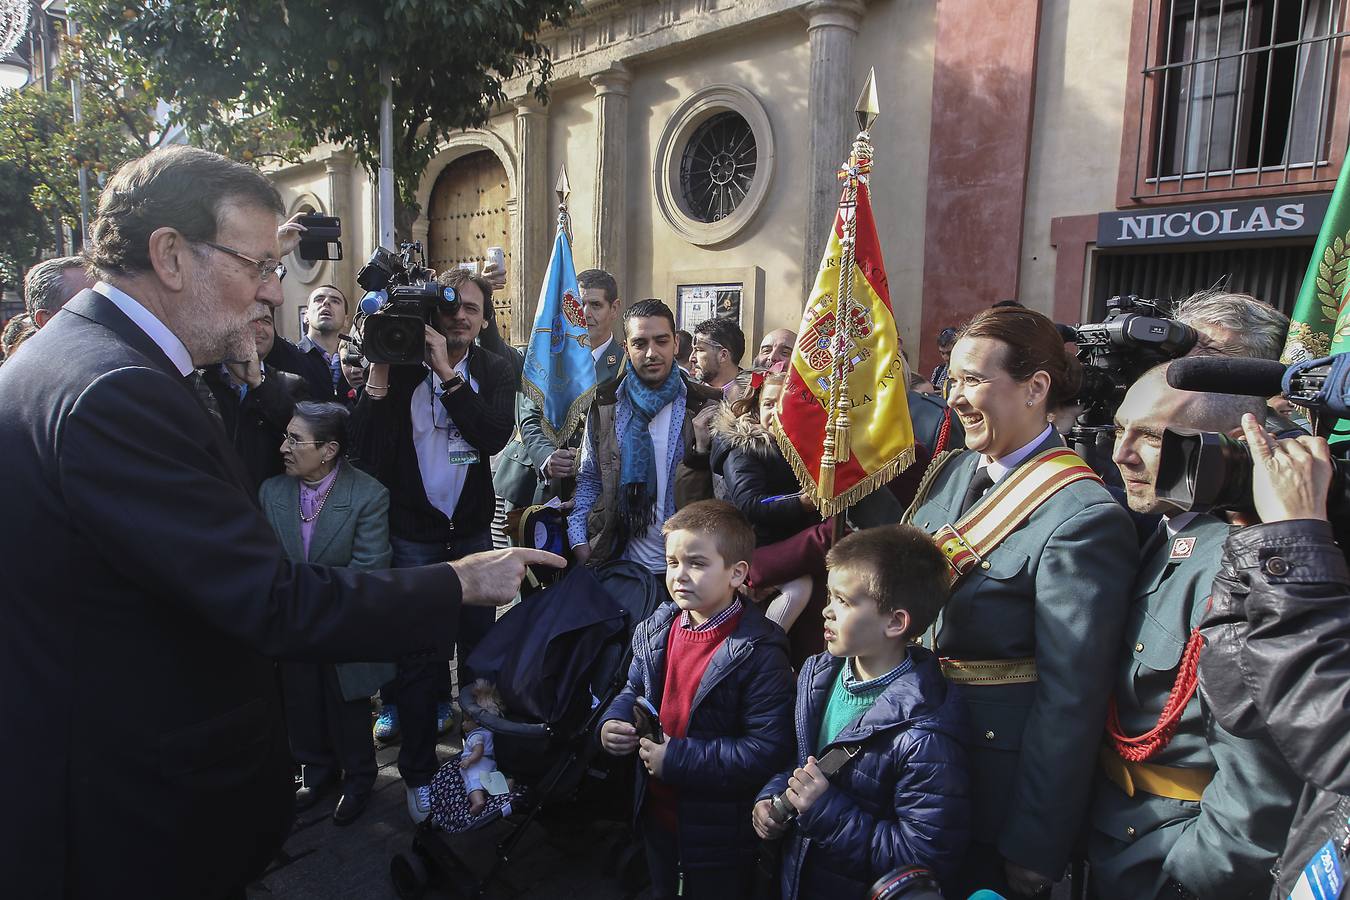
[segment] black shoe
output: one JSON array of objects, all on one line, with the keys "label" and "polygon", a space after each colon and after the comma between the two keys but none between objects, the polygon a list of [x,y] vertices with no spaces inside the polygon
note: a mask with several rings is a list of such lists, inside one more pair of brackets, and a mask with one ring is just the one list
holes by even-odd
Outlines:
[{"label": "black shoe", "polygon": [[332,792],[335,785],[334,780],[327,780],[312,786],[301,787],[295,794],[295,812],[303,812],[312,808]]},{"label": "black shoe", "polygon": [[352,824],[364,811],[368,805],[371,795],[369,790],[358,793],[344,793],[339,800],[332,816],[334,824],[338,826],[344,826]]}]

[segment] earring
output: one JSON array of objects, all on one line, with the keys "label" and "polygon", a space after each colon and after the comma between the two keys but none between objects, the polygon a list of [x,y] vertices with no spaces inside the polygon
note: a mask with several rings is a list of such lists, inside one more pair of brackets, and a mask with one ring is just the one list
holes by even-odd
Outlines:
[{"label": "earring", "polygon": [[1034,401],[1032,400],[1028,400],[1026,404],[1029,408],[1030,407],[1034,406]]}]

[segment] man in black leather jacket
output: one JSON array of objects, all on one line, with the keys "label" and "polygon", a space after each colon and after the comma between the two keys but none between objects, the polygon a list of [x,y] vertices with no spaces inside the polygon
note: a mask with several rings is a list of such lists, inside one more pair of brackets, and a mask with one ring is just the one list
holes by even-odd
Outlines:
[{"label": "man in black leather jacket", "polygon": [[1201,626],[1208,644],[1200,662],[1201,689],[1223,726],[1239,734],[1267,728],[1282,755],[1306,783],[1297,814],[1276,870],[1275,898],[1288,898],[1303,876],[1325,879],[1334,868],[1342,884],[1350,868],[1350,572],[1329,524],[1326,504],[1333,466],[1327,444],[1321,437],[1272,441],[1249,414],[1243,424],[1254,457],[1253,492],[1262,524],[1243,529],[1228,538],[1223,564],[1214,584],[1211,609]]}]

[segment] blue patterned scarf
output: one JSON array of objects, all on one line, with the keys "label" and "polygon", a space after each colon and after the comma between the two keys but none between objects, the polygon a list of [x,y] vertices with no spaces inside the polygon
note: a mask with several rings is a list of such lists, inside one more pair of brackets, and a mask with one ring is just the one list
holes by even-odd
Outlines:
[{"label": "blue patterned scarf", "polygon": [[623,434],[619,435],[621,462],[620,493],[618,515],[621,534],[624,540],[644,533],[657,519],[656,506],[658,485],[654,447],[648,428],[653,418],[677,397],[681,383],[679,371],[673,366],[665,381],[655,387],[649,386],[638,377],[630,365],[623,383],[631,413]]}]

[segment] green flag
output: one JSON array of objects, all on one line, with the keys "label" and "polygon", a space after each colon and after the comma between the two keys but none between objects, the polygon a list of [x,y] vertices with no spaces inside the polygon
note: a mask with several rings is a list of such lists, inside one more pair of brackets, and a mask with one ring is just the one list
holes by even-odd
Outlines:
[{"label": "green flag", "polygon": [[1295,305],[1282,360],[1287,363],[1319,358],[1350,349],[1350,320],[1346,300],[1350,269],[1350,155],[1347,155],[1327,210],[1311,260]]}]

